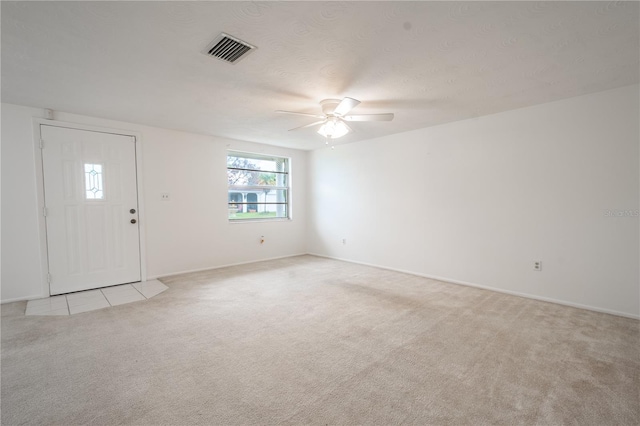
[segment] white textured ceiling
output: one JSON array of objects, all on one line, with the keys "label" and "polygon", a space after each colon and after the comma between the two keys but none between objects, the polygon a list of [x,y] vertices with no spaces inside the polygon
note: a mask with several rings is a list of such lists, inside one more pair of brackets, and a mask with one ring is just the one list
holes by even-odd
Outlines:
[{"label": "white textured ceiling", "polygon": [[[639,4],[635,2],[148,2],[1,2],[2,101],[187,131],[303,149],[322,148],[324,139],[311,128],[288,133],[288,129],[312,122],[313,118],[275,114],[277,109],[320,113],[319,100],[350,96],[363,101],[352,113],[395,113],[394,122],[350,123],[355,131],[337,142],[351,142],[508,110],[636,83],[639,78]],[[202,50],[222,31],[259,47],[235,66],[203,55]]]}]

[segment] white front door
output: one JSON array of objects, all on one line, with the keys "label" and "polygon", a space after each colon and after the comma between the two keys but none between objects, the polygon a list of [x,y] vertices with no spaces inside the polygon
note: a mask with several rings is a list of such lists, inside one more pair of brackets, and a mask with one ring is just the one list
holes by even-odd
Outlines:
[{"label": "white front door", "polygon": [[47,244],[51,295],[140,281],[141,277],[136,168],[135,138],[130,136],[52,126],[42,124],[41,129]]}]

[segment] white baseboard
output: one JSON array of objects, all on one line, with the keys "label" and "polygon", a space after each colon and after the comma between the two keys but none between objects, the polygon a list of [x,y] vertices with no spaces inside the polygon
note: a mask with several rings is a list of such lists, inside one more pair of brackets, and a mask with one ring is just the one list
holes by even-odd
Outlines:
[{"label": "white baseboard", "polygon": [[[449,283],[488,290],[510,295],[551,303],[613,315],[639,320],[640,315],[636,315],[597,307],[593,306],[580,304],[562,300],[508,290],[500,288],[438,276],[426,274],[364,262],[358,261],[315,253],[300,253],[289,255],[235,263],[181,271],[152,276],[147,276],[147,280],[202,271],[255,263],[299,256],[308,255],[336,260],[388,270],[436,280]],[[0,304],[39,299],[48,296],[30,296],[30,297],[1,300]]]},{"label": "white baseboard", "polygon": [[34,300],[45,298],[50,296],[47,295],[43,296],[39,295],[41,296],[32,296],[19,298],[7,299],[0,300],[0,304],[4,304],[16,302]]},{"label": "white baseboard", "polygon": [[313,256],[336,260],[393,271],[436,280],[449,283],[488,290],[501,293],[551,303],[592,311],[634,319],[640,319],[640,315],[636,315],[582,304],[535,295],[503,289],[475,283],[457,280],[449,278],[426,274],[368,263],[342,258],[314,253],[306,253]]},{"label": "white baseboard", "polygon": [[[305,255],[308,253],[300,253],[298,254],[294,254],[257,260],[214,266],[206,267],[197,269],[174,272],[154,276],[148,275],[145,280],[148,281],[159,278],[183,274],[208,270],[218,269],[226,267],[235,266],[260,262],[280,259]],[[0,304],[10,303],[22,301],[26,301],[50,297],[47,295],[40,295],[38,296],[34,296],[19,298],[9,299],[0,301]]]},{"label": "white baseboard", "polygon": [[189,270],[167,273],[161,275],[147,276],[147,280],[158,279],[160,278],[178,275],[211,270],[219,269],[227,267],[243,265],[261,262],[267,261],[307,255],[307,253],[301,253],[295,254],[268,258],[235,263],[201,268]]}]

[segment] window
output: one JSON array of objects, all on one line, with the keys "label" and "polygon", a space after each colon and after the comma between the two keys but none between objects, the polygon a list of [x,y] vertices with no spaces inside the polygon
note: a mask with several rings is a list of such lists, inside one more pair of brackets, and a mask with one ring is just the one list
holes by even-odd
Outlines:
[{"label": "window", "polygon": [[289,199],[289,159],[285,158],[263,155],[229,151],[227,158],[228,195],[228,214],[229,220],[236,221],[256,219],[290,218]]},{"label": "window", "polygon": [[86,199],[104,199],[103,184],[103,173],[101,164],[84,164],[85,182],[85,193]]}]

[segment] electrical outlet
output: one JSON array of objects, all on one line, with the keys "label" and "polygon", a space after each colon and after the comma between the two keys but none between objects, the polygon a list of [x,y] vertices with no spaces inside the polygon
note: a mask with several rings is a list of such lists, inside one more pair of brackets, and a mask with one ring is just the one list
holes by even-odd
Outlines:
[{"label": "electrical outlet", "polygon": [[164,201],[169,201],[170,199],[170,194],[168,193],[161,193],[161,199]]},{"label": "electrical outlet", "polygon": [[542,262],[540,261],[535,261],[534,264],[534,270],[537,271],[541,271],[542,269]]},{"label": "electrical outlet", "polygon": [[344,239],[342,239],[342,244],[345,245],[346,245],[347,241],[346,238]]}]

